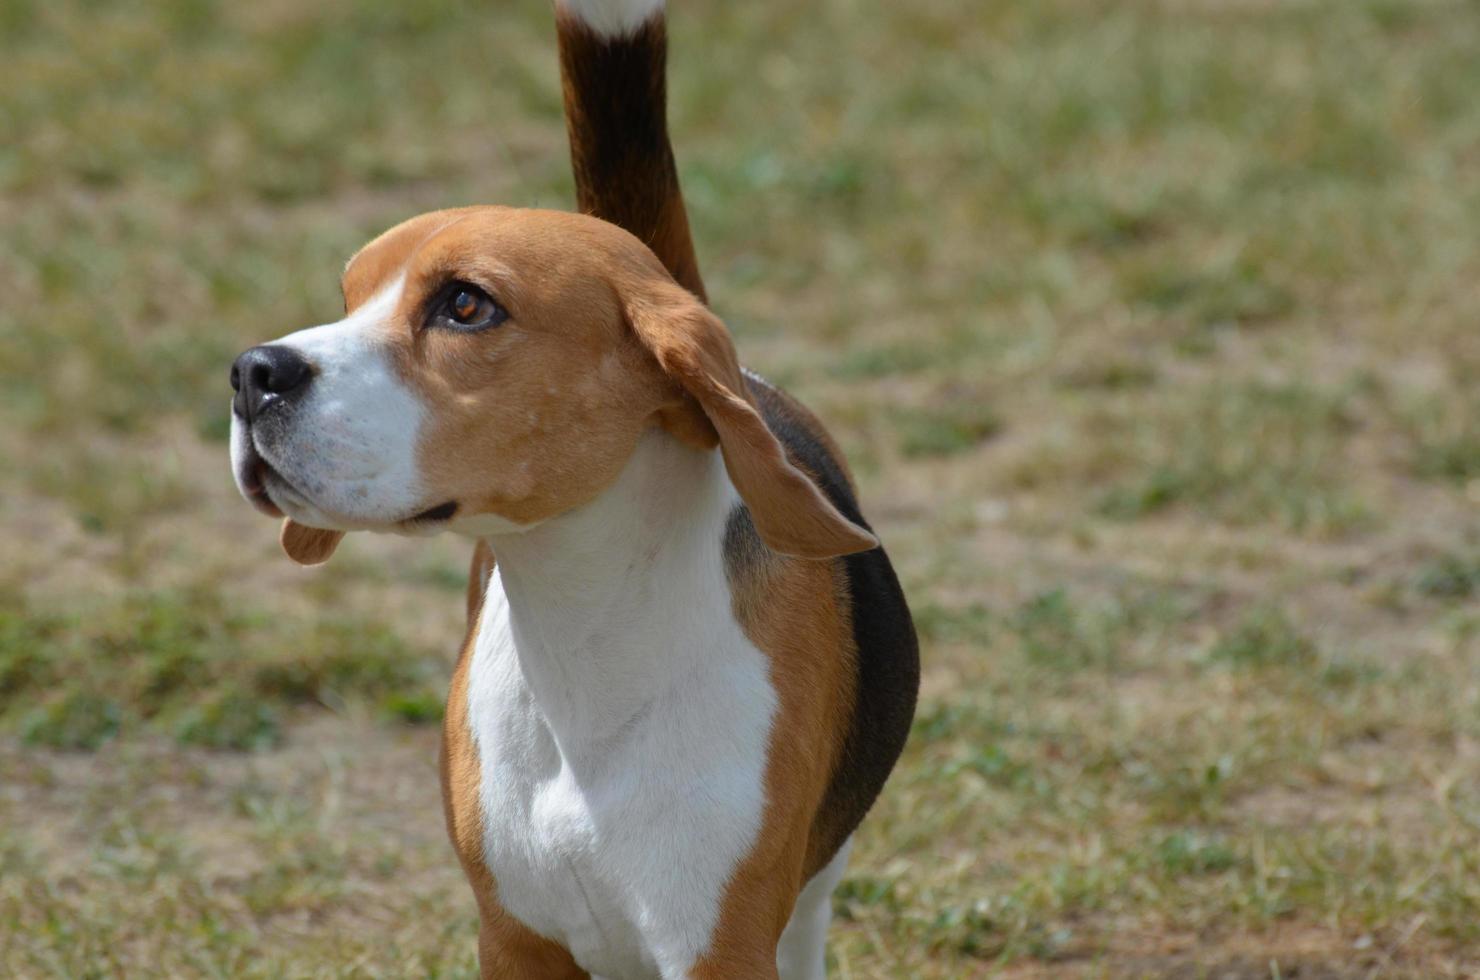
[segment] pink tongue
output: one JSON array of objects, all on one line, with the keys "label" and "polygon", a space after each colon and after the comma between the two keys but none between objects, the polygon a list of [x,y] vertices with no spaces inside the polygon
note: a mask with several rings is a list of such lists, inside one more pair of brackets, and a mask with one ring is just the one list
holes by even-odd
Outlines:
[{"label": "pink tongue", "polygon": [[293,560],[302,565],[316,565],[327,561],[337,547],[345,532],[319,529],[303,525],[285,517],[280,534],[280,544],[286,554]]}]

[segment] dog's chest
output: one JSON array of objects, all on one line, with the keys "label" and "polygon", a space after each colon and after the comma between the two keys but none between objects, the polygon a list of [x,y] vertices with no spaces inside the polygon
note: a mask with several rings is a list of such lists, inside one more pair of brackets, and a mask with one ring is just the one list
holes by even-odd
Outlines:
[{"label": "dog's chest", "polygon": [[[513,917],[569,949],[583,968],[609,978],[680,976],[708,948],[730,876],[753,845],[763,819],[766,751],[776,701],[765,658],[731,621],[704,624],[703,639],[646,618],[642,627],[601,634],[589,650],[520,650],[497,571],[486,598],[469,675],[469,723],[480,757],[485,859],[496,882],[498,900]],[[663,657],[662,644],[703,643],[707,647],[697,657],[690,646]],[[683,666],[679,676],[650,670],[666,662]]]}]

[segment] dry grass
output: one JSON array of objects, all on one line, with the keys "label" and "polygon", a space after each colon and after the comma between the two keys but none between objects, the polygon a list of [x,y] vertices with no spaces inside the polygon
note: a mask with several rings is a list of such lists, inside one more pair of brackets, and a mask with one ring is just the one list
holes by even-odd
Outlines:
[{"label": "dry grass", "polygon": [[[840,895],[832,951],[838,977],[1480,977],[1480,101],[1480,12],[1464,0],[1260,2],[819,3],[754,5],[684,0],[674,14],[674,129],[710,289],[751,363],[792,387],[829,421],[848,450],[917,611],[926,654],[921,717],[902,765],[863,832]],[[570,199],[549,15],[540,3],[474,7],[460,3],[51,5],[0,0],[0,296],[0,974],[20,976],[473,975],[472,903],[442,836],[433,765],[438,698],[458,636],[465,543],[352,539],[327,569],[300,572],[276,554],[274,530],[235,499],[225,463],[226,364],[238,348],[337,313],[336,270],[362,239],[415,211],[474,200],[564,207]]]}]

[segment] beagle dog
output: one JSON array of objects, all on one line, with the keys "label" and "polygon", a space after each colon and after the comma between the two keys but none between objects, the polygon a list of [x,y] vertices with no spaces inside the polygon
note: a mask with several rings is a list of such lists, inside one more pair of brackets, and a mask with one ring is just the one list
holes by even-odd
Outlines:
[{"label": "beagle dog", "polygon": [[447,703],[441,766],[446,823],[480,910],[479,957],[484,978],[821,978],[831,893],[843,874],[851,837],[893,768],[911,724],[918,682],[918,649],[909,611],[889,561],[859,510],[853,482],[837,446],[807,408],[739,364],[728,330],[706,306],[666,130],[662,0],[561,0],[557,13],[564,96],[581,214],[487,206],[424,213],[381,234],[352,258],[342,276],[345,317],[248,350],[235,361],[231,453],[240,493],[261,511],[283,519],[281,545],[299,563],[326,561],[346,531],[461,534],[476,541],[468,591],[468,628]]}]

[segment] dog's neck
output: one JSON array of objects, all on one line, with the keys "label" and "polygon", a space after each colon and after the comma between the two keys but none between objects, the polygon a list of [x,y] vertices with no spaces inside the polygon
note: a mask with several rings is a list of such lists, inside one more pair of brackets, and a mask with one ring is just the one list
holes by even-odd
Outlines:
[{"label": "dog's neck", "polygon": [[721,549],[726,521],[739,499],[717,451],[699,452],[654,429],[644,436],[618,480],[593,502],[522,532],[490,536],[518,663],[540,711],[568,755],[598,748],[721,652],[716,623],[733,623]]}]

